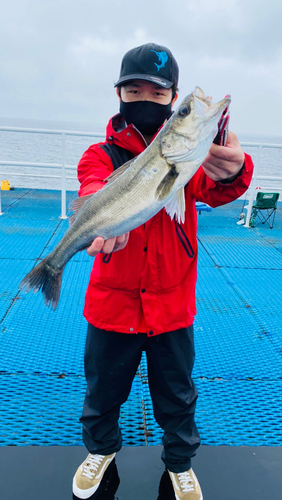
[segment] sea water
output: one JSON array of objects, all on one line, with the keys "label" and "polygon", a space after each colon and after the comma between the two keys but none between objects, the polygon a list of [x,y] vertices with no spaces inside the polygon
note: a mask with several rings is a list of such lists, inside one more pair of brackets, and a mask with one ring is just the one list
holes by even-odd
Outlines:
[{"label": "sea water", "polygon": [[[62,137],[58,135],[5,131],[0,131],[0,161],[58,164],[62,163]],[[83,153],[90,145],[105,140],[101,137],[95,137],[95,133],[105,133],[105,127],[95,124],[23,119],[0,118],[0,126],[54,130],[86,132],[94,135],[88,136],[66,136],[66,164],[74,169],[67,169],[67,190],[77,190],[79,186],[76,176],[76,167]],[[50,189],[61,189],[61,169],[11,166],[7,165],[0,165],[0,179],[9,180],[11,186]],[[282,149],[263,148],[260,163],[259,174],[281,178],[282,154]],[[282,144],[282,136],[243,134],[237,133],[241,142]],[[258,181],[259,186],[280,192],[282,197],[282,182],[272,181]],[[257,147],[244,146],[244,152],[251,154],[255,163],[257,156]],[[50,178],[39,178],[34,175],[50,176]]]}]

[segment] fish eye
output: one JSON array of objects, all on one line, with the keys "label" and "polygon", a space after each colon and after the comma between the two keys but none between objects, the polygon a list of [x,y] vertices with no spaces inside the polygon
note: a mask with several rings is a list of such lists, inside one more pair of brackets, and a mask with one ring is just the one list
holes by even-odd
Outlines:
[{"label": "fish eye", "polygon": [[179,111],[179,115],[183,117],[184,117],[190,114],[191,110],[190,106],[182,106]]}]

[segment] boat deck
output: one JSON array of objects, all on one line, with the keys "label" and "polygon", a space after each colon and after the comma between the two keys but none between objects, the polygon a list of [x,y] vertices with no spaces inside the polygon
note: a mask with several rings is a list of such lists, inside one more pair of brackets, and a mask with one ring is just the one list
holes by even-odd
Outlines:
[{"label": "boat deck", "polygon": [[[236,224],[243,202],[237,201],[200,215],[198,232],[199,250],[197,297],[198,312],[195,323],[196,360],[193,375],[199,394],[196,417],[203,444],[216,453],[227,446],[236,453],[249,447],[252,459],[266,448],[269,459],[256,463],[273,483],[279,455],[281,471],[282,456],[279,449],[282,443],[281,420],[282,406],[282,207],[279,203],[273,230],[261,224],[251,230]],[[58,309],[54,312],[44,306],[42,295],[19,293],[18,284],[27,272],[55,246],[68,227],[68,221],[60,219],[60,191],[17,189],[2,193],[2,209],[4,213],[0,218],[0,269],[1,277],[0,300],[1,405],[0,414],[0,464],[8,447],[24,446],[28,455],[32,454],[30,446],[50,447],[67,446],[77,454],[83,454],[80,418],[84,396],[83,355],[86,330],[86,323],[82,315],[85,290],[88,282],[92,261],[84,251],[75,255],[64,271],[61,297]],[[159,448],[149,449],[152,445],[160,445],[162,433],[154,420],[148,386],[146,360],[144,356],[134,381],[129,399],[122,408],[120,421],[124,445],[140,447],[149,446],[139,455],[151,457]],[[258,492],[252,496],[245,496],[241,490],[240,496],[225,495],[224,499],[267,498]],[[210,452],[200,448],[197,459],[201,464],[201,457]],[[67,195],[68,203],[77,195],[70,191]],[[204,498],[222,498],[214,492],[215,496],[207,494]],[[42,457],[49,457],[48,452],[40,448]],[[124,457],[131,456],[132,450],[124,450]],[[241,480],[235,472],[234,484]],[[9,497],[7,491],[6,500],[26,497]],[[277,478],[281,494],[282,480]],[[278,499],[275,493],[268,498]],[[131,498],[123,495],[117,498]],[[272,457],[274,466],[271,473]]]}]

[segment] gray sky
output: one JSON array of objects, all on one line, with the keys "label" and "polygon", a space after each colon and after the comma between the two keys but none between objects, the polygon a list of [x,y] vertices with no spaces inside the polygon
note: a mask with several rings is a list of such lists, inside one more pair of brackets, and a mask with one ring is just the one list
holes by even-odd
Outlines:
[{"label": "gray sky", "polygon": [[105,125],[110,117],[118,111],[118,103],[113,86],[119,75],[121,58],[127,50],[144,43],[153,42],[165,45],[172,51],[180,66],[180,100],[197,85],[216,100],[223,98],[228,92],[232,95],[231,114],[231,129],[238,133],[244,132],[282,135],[281,119],[282,103],[282,0],[175,0],[149,0],[125,2],[121,0],[50,0],[46,1],[30,0],[2,0],[0,23],[0,116],[6,117],[77,121]]}]

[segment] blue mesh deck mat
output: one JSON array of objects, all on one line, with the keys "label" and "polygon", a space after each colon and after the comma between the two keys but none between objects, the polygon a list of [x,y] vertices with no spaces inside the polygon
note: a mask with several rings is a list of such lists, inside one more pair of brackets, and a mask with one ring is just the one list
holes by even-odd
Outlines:
[{"label": "blue mesh deck mat", "polygon": [[[252,270],[246,269],[243,274],[239,269],[224,269],[223,273],[232,284],[233,288],[246,304],[255,319],[260,326],[260,337],[262,338],[266,336],[270,342],[274,344],[278,353],[282,354],[282,328],[281,324],[282,304],[281,281],[281,270],[256,269]],[[282,376],[281,369],[279,374]]]},{"label": "blue mesh deck mat", "polygon": [[8,213],[8,209],[14,205],[18,200],[18,198],[10,195],[9,197],[7,196],[3,196],[3,192],[1,192],[1,203],[2,213],[4,210],[7,215]]},{"label": "blue mesh deck mat", "polygon": [[[21,218],[26,217],[30,219],[47,219],[49,218],[54,219],[59,217],[61,212],[61,195],[60,191],[33,189],[17,189],[12,191],[2,191],[2,208],[5,212],[5,217],[17,217]],[[66,202],[67,213],[70,212],[69,208],[71,201],[77,197],[77,192],[67,192],[67,204]]]},{"label": "blue mesh deck mat", "polygon": [[201,243],[202,242],[198,241],[198,267],[214,267],[214,265],[215,265],[213,260]]},{"label": "blue mesh deck mat", "polygon": [[281,445],[281,433],[282,381],[265,381],[255,380],[230,382],[222,380],[215,381],[201,380],[195,380],[199,395],[196,413],[196,419],[202,439],[202,444],[230,445],[243,446],[248,442],[250,446],[274,446]]},{"label": "blue mesh deck mat", "polygon": [[[63,277],[62,290],[59,305],[55,312],[45,307],[42,294],[19,294],[8,315],[3,319],[2,326],[5,330],[5,335],[1,336],[2,367],[9,372],[25,370],[30,373],[37,371],[44,373],[78,373],[83,376],[83,366],[82,361],[86,324],[82,317],[84,294],[89,278],[91,263],[70,262],[66,267]],[[210,377],[223,376],[227,378],[240,378],[253,375],[264,378],[279,374],[279,354],[267,335],[263,334],[264,329],[251,312],[248,302],[244,302],[234,290],[232,282],[224,277],[220,269],[212,268],[198,268],[198,315],[195,321],[195,338],[197,349],[195,371],[196,377],[201,369]],[[262,372],[266,356],[268,360],[268,371]],[[65,313],[68,309],[68,321],[66,322]]]},{"label": "blue mesh deck mat", "polygon": [[14,301],[18,299],[18,292],[19,276],[23,276],[29,272],[31,265],[30,261],[23,260],[7,259],[0,259],[0,274],[1,278],[0,301],[0,321],[3,320],[6,313],[11,306]]},{"label": "blue mesh deck mat", "polygon": [[2,369],[10,373],[26,371],[28,373],[38,372],[43,373],[77,373],[83,376],[83,355],[86,330],[86,323],[82,315],[85,291],[88,283],[91,267],[89,263],[70,262],[66,267],[63,276],[60,301],[58,307],[55,312],[45,306],[41,293],[34,294],[21,292],[10,311],[3,321],[1,326],[4,332],[1,336],[1,345],[2,357],[1,361]]},{"label": "blue mesh deck mat", "polygon": [[269,244],[275,248],[281,253],[282,253],[282,226],[280,229],[276,228],[272,229],[271,232],[268,228],[264,228],[264,230],[263,230],[259,228],[255,228],[260,237],[264,238]]},{"label": "blue mesh deck mat", "polygon": [[[268,381],[253,380],[235,381],[228,381],[219,377],[215,380],[194,377],[199,397],[196,410],[196,423],[201,436],[201,443],[207,445],[220,445],[245,446],[247,442],[249,446],[281,446],[281,419],[282,397],[282,380]],[[163,431],[155,422],[149,390],[145,359],[141,364],[144,399],[144,403],[148,445],[156,445],[161,444]]]},{"label": "blue mesh deck mat", "polygon": [[[86,384],[83,377],[68,377],[63,374],[59,376],[50,376],[39,374],[27,375],[29,374],[0,375],[1,389],[0,428],[0,446],[49,445],[81,445],[82,425],[78,422],[82,411]],[[132,386],[132,390],[127,402],[121,407],[120,424],[123,435],[123,444],[128,445],[145,445],[144,422],[142,402],[143,397],[140,378],[136,377]]]},{"label": "blue mesh deck mat", "polygon": [[196,358],[194,372],[194,376],[221,377],[228,379],[243,379],[247,377],[253,377],[259,379],[269,379],[281,376],[281,355],[267,336],[263,334],[263,328],[253,315],[248,303],[241,299],[234,290],[232,284],[222,274],[221,269],[199,268],[198,273],[197,302],[198,312],[194,323],[195,331]]},{"label": "blue mesh deck mat", "polygon": [[236,223],[239,219],[239,215],[241,211],[242,207],[242,201],[235,201],[235,202],[228,204],[223,207],[213,209],[211,213],[203,213],[198,216],[198,228],[205,227],[210,227],[210,226],[222,228],[225,227],[236,227]]},{"label": "blue mesh deck mat", "polygon": [[31,191],[30,189],[26,188],[24,189],[19,189],[7,191],[1,191],[1,199],[2,209],[6,209],[10,206],[12,205],[21,198],[27,195],[27,193]]},{"label": "blue mesh deck mat", "polygon": [[[79,420],[82,409],[86,385],[83,377],[66,376],[29,375],[25,374],[7,375],[0,375],[2,402],[0,410],[0,445],[81,445],[81,427]],[[202,440],[202,444],[227,445],[274,446],[281,445],[281,431],[282,381],[232,381],[218,380],[214,381],[195,379],[199,396],[196,413],[196,419]],[[152,445],[161,444],[162,431],[155,421],[146,376],[146,368],[143,368],[142,383],[136,375],[129,399],[121,408],[120,424],[125,445]]]},{"label": "blue mesh deck mat", "polygon": [[[269,446],[282,445],[280,424],[282,411],[282,314],[281,289],[282,263],[281,210],[277,212],[274,230],[261,226],[250,230],[236,225],[243,202],[238,201],[199,216],[199,250],[197,296],[198,313],[195,322],[196,361],[193,375],[199,394],[196,417],[203,444]],[[93,261],[85,252],[77,253],[65,268],[60,303],[55,313],[46,307],[41,294],[19,293],[18,284],[25,274],[42,258],[52,250],[67,230],[68,221],[60,219],[60,192],[39,190],[17,190],[2,193],[2,202],[5,212],[0,218],[0,394],[2,404],[0,410],[0,445],[82,445],[80,419],[86,386],[83,371],[83,356],[87,324],[82,315],[85,293]],[[122,407],[120,418],[124,445],[155,445],[161,443],[162,431],[155,422],[149,390],[146,359],[144,355],[134,381],[129,399]],[[67,195],[68,205],[77,195],[71,191]]]},{"label": "blue mesh deck mat", "polygon": [[57,220],[44,220],[41,222],[31,224],[31,221],[24,218],[12,218],[4,216],[0,216],[0,232],[1,236],[0,241],[0,258],[11,259],[35,259],[39,258],[44,247],[50,239],[54,231],[61,222]]},{"label": "blue mesh deck mat", "polygon": [[198,237],[199,241],[207,251],[217,266],[248,268],[255,268],[282,269],[282,254],[275,248],[264,238],[259,238],[257,233],[240,226],[233,228],[219,228],[210,226],[199,228]]},{"label": "blue mesh deck mat", "polygon": [[[5,214],[6,217],[20,218],[24,217],[29,220],[34,219],[57,219],[60,214],[60,210],[61,206],[60,200],[51,200],[47,199],[45,200],[35,201],[31,204],[29,199],[23,198],[11,206],[10,206]],[[19,208],[19,202],[20,204],[20,211]],[[34,206],[36,202],[36,207]]]}]

